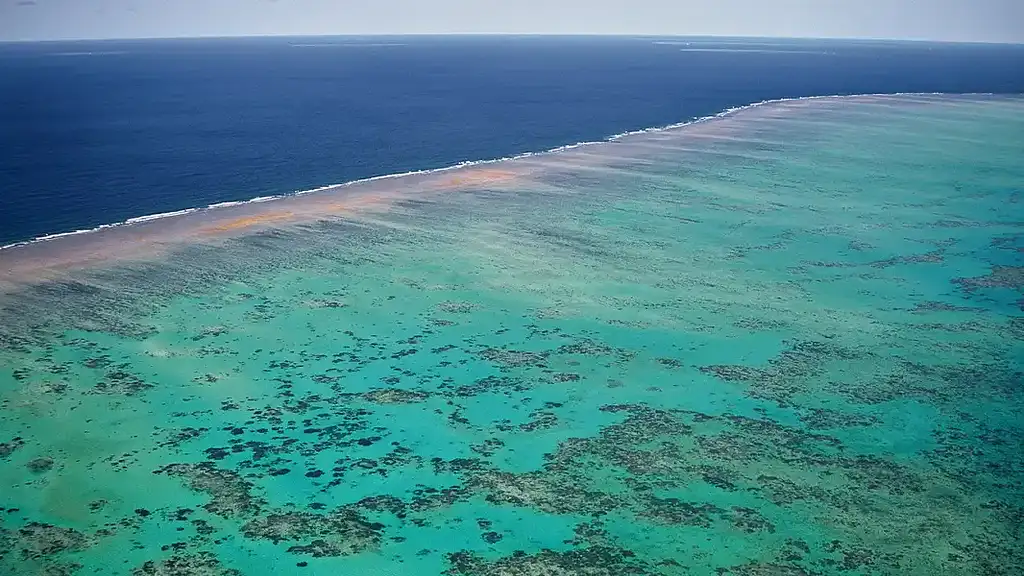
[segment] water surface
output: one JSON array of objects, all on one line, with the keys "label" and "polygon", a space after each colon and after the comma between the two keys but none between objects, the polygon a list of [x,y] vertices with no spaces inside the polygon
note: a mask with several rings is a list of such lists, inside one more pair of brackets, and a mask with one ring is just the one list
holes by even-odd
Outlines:
[{"label": "water surface", "polygon": [[293,574],[604,575],[1018,574],[1024,567],[1021,549],[1024,265],[1019,204],[1024,180],[1024,101],[1018,98],[906,96],[817,99],[768,104],[698,124],[502,163],[379,181],[267,203],[226,208],[1,251],[0,420],[0,566],[14,574]]}]

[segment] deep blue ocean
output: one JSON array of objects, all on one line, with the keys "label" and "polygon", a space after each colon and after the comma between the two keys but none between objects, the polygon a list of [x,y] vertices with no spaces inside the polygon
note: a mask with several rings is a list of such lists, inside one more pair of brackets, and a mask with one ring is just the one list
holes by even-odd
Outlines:
[{"label": "deep blue ocean", "polygon": [[1024,92],[1024,46],[838,41],[681,38],[508,37],[309,38],[205,39],[0,44],[0,244],[115,222],[137,216],[294,191],[378,175],[441,167],[468,160],[493,158],[603,138],[620,132],[674,123],[765,99],[833,94],[912,92]]}]

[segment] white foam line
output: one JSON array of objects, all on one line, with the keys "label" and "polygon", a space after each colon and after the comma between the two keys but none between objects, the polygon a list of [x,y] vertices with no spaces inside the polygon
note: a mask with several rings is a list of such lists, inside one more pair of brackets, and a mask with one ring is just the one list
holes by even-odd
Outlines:
[{"label": "white foam line", "polygon": [[536,152],[529,152],[492,159],[465,161],[445,167],[418,170],[375,176],[278,195],[258,197],[243,201],[233,201],[211,204],[203,208],[192,208],[171,212],[135,217],[120,222],[100,225],[93,228],[53,234],[0,246],[0,251],[68,236],[97,232],[104,229],[131,225],[161,219],[181,216],[196,212],[254,203],[258,203],[356,185],[369,182],[452,171],[474,166],[492,164],[550,154],[605,143],[618,141],[626,137],[678,129],[686,126],[699,124],[734,115],[740,112],[768,105],[790,102],[835,99],[848,99],[869,97],[908,96],[999,96],[994,93],[897,92],[841,95],[825,95],[770,99],[744,105],[732,107],[717,113],[677,123],[619,133],[598,141],[583,141]]},{"label": "white foam line", "polygon": [[[285,196],[279,195],[275,195],[273,196],[263,196],[241,201],[229,201],[211,204],[204,208],[205,210],[220,208],[264,202],[280,198]],[[300,194],[300,192],[296,192],[295,195]]]},{"label": "white foam line", "polygon": [[222,202],[209,205],[207,208],[211,209],[228,207],[241,205],[247,203],[244,201],[225,201],[227,202]]},{"label": "white foam line", "polygon": [[159,213],[126,219],[122,224],[127,225],[145,222],[167,218],[179,216],[195,212],[199,210],[199,208],[191,208],[187,209],[163,213]]}]

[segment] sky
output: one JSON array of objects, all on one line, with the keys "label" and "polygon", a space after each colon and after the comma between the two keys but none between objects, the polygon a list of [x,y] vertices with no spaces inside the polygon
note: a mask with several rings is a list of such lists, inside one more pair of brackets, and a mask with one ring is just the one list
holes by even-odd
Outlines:
[{"label": "sky", "polygon": [[901,39],[1024,43],[1024,0],[0,0],[0,41],[99,38],[341,34],[527,33],[532,34],[621,34],[884,38]]}]

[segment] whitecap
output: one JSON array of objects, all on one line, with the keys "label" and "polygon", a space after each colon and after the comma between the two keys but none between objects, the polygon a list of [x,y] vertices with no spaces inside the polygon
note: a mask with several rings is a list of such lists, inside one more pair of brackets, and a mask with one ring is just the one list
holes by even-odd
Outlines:
[{"label": "whitecap", "polygon": [[163,213],[159,213],[130,218],[119,224],[123,225],[128,225],[184,215],[198,211],[200,208],[190,208],[181,210]]}]

